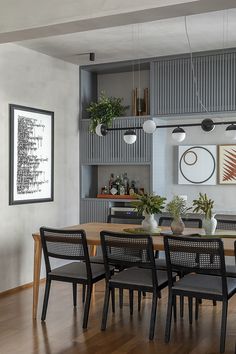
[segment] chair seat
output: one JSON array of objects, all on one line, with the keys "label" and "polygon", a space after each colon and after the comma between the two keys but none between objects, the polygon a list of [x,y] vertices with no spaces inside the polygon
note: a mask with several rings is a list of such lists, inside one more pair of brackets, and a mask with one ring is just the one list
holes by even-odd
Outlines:
[{"label": "chair seat", "polygon": [[[173,284],[172,290],[186,291],[200,293],[218,295],[222,295],[222,278],[218,276],[207,275],[197,274],[188,274]],[[227,278],[228,291],[228,295],[231,296],[236,290],[236,279],[231,278]]]},{"label": "chair seat", "polygon": [[[74,262],[70,263],[54,269],[49,273],[49,275],[54,276],[64,277],[77,279],[86,280],[87,278],[86,264],[83,262]],[[92,278],[93,279],[99,278],[100,277],[105,276],[105,272],[104,265],[96,264],[91,264]]]},{"label": "chair seat", "polygon": [[[127,285],[128,289],[129,287],[143,287],[152,288],[153,286],[152,278],[152,274],[151,270],[134,267],[132,267],[124,270],[112,277],[109,281],[111,285],[116,286]],[[158,270],[157,271],[158,286],[161,287],[168,284],[168,276],[166,271]],[[175,276],[176,274],[172,275]]]},{"label": "chair seat", "polygon": [[91,263],[100,264],[104,264],[103,256],[101,255],[102,256],[97,255],[99,256],[90,256],[90,261]]},{"label": "chair seat", "polygon": [[226,275],[229,277],[235,277],[236,279],[236,265],[226,265]]}]

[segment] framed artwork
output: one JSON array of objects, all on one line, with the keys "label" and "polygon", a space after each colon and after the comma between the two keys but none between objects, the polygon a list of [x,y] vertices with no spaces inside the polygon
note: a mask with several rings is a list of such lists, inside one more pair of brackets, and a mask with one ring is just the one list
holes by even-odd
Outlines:
[{"label": "framed artwork", "polygon": [[9,200],[10,205],[30,203],[53,201],[54,177],[54,112],[11,104],[9,105],[10,121],[10,177]]},{"label": "framed artwork", "polygon": [[217,153],[217,149],[216,145],[200,145],[188,146],[179,146],[178,167],[178,184],[199,185],[216,185],[216,181],[217,177],[216,173],[217,161],[216,157]]},{"label": "framed artwork", "polygon": [[219,183],[222,184],[236,184],[236,145],[219,145],[218,148],[218,173]]}]

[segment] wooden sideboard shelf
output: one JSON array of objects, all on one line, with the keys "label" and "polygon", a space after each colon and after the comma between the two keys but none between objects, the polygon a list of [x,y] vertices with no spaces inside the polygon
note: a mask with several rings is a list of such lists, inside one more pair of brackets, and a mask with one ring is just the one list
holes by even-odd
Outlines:
[{"label": "wooden sideboard shelf", "polygon": [[134,200],[135,198],[135,196],[127,195],[120,195],[104,194],[97,194],[97,198],[106,199],[121,199]]}]

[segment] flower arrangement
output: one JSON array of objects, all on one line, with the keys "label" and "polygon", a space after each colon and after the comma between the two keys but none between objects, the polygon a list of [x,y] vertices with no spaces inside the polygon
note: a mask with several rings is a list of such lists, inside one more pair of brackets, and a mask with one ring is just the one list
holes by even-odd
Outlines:
[{"label": "flower arrangement", "polygon": [[137,211],[140,214],[145,214],[150,215],[160,213],[163,211],[166,198],[158,195],[151,194],[145,193],[146,194],[138,195],[140,194],[135,194],[135,198],[139,200],[133,202],[132,205]]},{"label": "flower arrangement", "polygon": [[191,209],[191,207],[187,208],[186,201],[182,198],[178,196],[174,196],[172,200],[172,201],[169,202],[166,207],[166,211],[172,216],[174,220],[180,219],[182,215],[186,214],[187,211]]},{"label": "flower arrangement", "polygon": [[206,194],[199,193],[199,195],[198,199],[193,200],[193,208],[194,206],[193,212],[200,213],[204,213],[206,219],[211,219],[212,217],[212,210],[214,206],[214,201],[209,198],[208,197]]},{"label": "flower arrangement", "polygon": [[98,124],[104,124],[108,127],[111,127],[114,117],[119,117],[124,115],[126,110],[129,106],[123,106],[122,104],[123,98],[107,97],[103,91],[102,91],[100,96],[97,102],[91,102],[87,109],[86,109],[88,113],[89,111],[91,121],[90,123],[89,130],[94,133],[96,128]]}]

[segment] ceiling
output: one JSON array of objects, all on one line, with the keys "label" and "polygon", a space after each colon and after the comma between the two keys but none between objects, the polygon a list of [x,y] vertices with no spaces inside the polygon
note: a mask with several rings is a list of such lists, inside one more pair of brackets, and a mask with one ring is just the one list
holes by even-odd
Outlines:
[{"label": "ceiling", "polygon": [[[189,48],[186,35],[184,16],[174,18],[132,25],[128,25],[94,30],[70,34],[53,36],[45,38],[29,40],[17,43],[23,46],[42,53],[76,64],[89,64],[88,55],[80,56],[76,54],[87,52],[95,52],[96,56],[96,63],[126,60],[130,59],[154,57],[185,53],[189,53]],[[188,32],[193,52],[221,49],[236,47],[236,8],[227,10],[188,16],[186,18]]]}]

